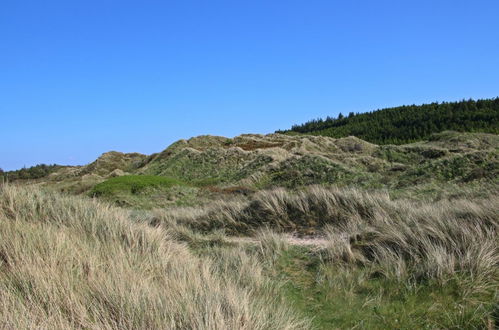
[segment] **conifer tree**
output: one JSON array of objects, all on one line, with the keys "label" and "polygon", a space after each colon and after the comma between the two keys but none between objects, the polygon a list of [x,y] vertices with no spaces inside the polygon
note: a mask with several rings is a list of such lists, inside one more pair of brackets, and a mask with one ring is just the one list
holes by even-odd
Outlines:
[{"label": "conifer tree", "polygon": [[[293,125],[291,131],[307,134],[330,136],[337,138],[352,135],[371,142],[381,144],[393,143],[402,144],[427,139],[431,134],[445,130],[492,133],[499,134],[499,98],[494,99],[472,100],[463,100],[459,102],[449,102],[404,106],[378,110],[361,114],[350,112],[347,118],[340,112],[337,119],[329,117],[325,120],[315,119],[301,125]],[[282,134],[290,131],[277,131]]]}]

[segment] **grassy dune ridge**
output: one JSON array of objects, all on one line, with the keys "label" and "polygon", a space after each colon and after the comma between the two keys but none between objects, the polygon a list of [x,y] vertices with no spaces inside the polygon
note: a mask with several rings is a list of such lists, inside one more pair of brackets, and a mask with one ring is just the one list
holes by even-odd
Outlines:
[{"label": "grassy dune ridge", "polygon": [[430,186],[437,191],[442,184],[468,185],[491,182],[496,183],[499,172],[499,138],[495,134],[444,132],[429,136],[429,140],[403,145],[376,145],[352,136],[338,139],[320,136],[289,136],[281,134],[258,135],[246,134],[231,139],[222,137],[202,136],[176,142],[160,153],[148,156],[136,154],[125,154],[114,152],[106,153],[87,166],[61,168],[36,182],[67,192],[81,193],[90,191],[98,184],[117,176],[140,175],[172,178],[197,189],[203,186],[242,186],[254,189],[268,189],[276,186],[296,188],[314,184],[323,184],[373,189],[405,190],[417,187]]}]

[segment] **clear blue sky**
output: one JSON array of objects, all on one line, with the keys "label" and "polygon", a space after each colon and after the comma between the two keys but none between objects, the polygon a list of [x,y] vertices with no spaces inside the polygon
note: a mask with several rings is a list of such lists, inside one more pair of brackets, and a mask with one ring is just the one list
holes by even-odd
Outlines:
[{"label": "clear blue sky", "polygon": [[383,107],[439,101],[494,97],[499,95],[499,0],[399,1],[254,1],[169,1],[45,0],[41,1],[3,0],[0,4],[0,90],[1,138],[0,167],[7,170],[43,163],[86,164],[108,150],[149,153],[158,152],[176,140],[202,134],[232,136],[244,133],[269,133],[314,118],[352,111],[361,112]]}]

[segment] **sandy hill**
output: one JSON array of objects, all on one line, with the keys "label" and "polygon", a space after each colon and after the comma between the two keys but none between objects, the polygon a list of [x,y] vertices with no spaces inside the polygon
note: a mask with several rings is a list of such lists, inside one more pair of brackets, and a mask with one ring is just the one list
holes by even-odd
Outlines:
[{"label": "sandy hill", "polygon": [[231,138],[215,136],[201,136],[175,142],[162,152],[148,156],[136,153],[126,154],[112,151],[104,154],[95,161],[85,166],[64,168],[48,176],[50,182],[76,182],[83,183],[82,191],[110,177],[132,174],[170,177],[197,185],[237,185],[258,187],[279,186],[293,187],[321,183],[379,188],[384,187],[401,187],[430,182],[469,182],[478,180],[496,182],[499,171],[499,136],[485,133],[458,133],[449,131],[432,135],[428,141],[402,145],[376,145],[355,137],[335,138],[320,136],[293,136],[278,134],[261,135],[247,134]]}]

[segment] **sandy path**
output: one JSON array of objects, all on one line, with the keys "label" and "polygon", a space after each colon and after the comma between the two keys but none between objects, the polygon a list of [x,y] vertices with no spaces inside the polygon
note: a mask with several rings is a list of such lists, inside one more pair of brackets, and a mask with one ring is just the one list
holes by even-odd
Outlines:
[{"label": "sandy path", "polygon": [[[288,243],[288,244],[298,246],[307,246],[321,248],[327,246],[327,242],[328,242],[325,238],[321,237],[298,237],[291,234],[285,234],[284,237]],[[231,242],[235,243],[248,244],[257,244],[260,242],[256,238],[250,237],[228,237],[227,239]]]}]

